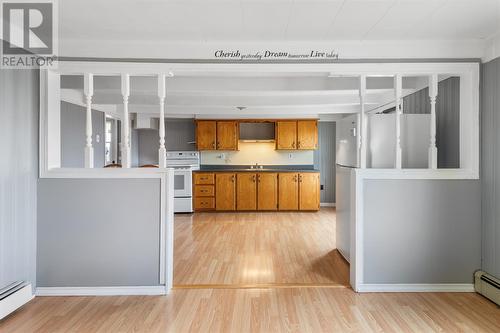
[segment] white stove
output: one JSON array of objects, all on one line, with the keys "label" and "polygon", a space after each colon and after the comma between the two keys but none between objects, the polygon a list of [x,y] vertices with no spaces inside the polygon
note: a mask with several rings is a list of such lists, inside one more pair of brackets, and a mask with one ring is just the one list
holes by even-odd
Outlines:
[{"label": "white stove", "polygon": [[195,151],[169,151],[167,154],[167,167],[174,168],[174,212],[178,213],[185,212],[193,212],[192,191],[192,170],[199,170],[200,164],[199,152]]}]

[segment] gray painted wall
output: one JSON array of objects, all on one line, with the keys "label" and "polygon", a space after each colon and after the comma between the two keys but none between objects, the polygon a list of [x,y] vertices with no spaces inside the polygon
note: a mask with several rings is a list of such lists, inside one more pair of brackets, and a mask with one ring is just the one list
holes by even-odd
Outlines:
[{"label": "gray painted wall", "polygon": [[482,127],[482,152],[481,174],[482,188],[482,245],[482,269],[500,278],[500,167],[500,95],[500,57],[494,60],[482,65],[482,86],[481,105]]},{"label": "gray painted wall", "polygon": [[38,86],[39,72],[34,70],[9,70],[0,70],[0,151],[2,155],[0,159],[0,288],[18,280],[30,281],[35,285],[36,243],[36,221],[38,157],[38,125],[39,91]]},{"label": "gray painted wall", "polygon": [[314,166],[320,170],[320,181],[323,188],[320,193],[320,202],[325,203],[336,203],[335,191],[335,182],[336,174],[335,176],[336,160],[336,122],[318,122],[318,148],[314,153]]},{"label": "gray painted wall", "polygon": [[[459,150],[460,150],[459,140],[460,112],[460,77],[451,77],[438,83],[438,95],[436,103],[436,121],[437,125],[436,132],[436,145],[438,149],[438,168],[458,168],[460,164]],[[403,112],[410,114],[430,114],[430,104],[428,87],[404,98]]]},{"label": "gray painted wall", "polygon": [[[195,142],[195,127],[193,119],[166,119],[165,133],[165,142],[167,151],[188,151],[195,150],[195,145],[189,142]],[[138,148],[139,154],[138,158],[139,164],[158,164],[159,135],[158,130],[145,129],[137,130],[138,134]]]},{"label": "gray painted wall", "polygon": [[481,222],[480,181],[474,180],[366,180],[364,184],[364,237],[365,283],[473,283],[473,272],[481,267]]},{"label": "gray painted wall", "polygon": [[150,286],[159,285],[159,245],[160,205],[160,181],[156,179],[40,179],[38,189],[37,281],[39,287],[104,286]]},{"label": "gray painted wall", "polygon": [[[86,110],[84,107],[62,101],[61,104],[61,163],[62,167],[84,167],[85,160],[84,149],[86,142],[85,128],[86,124]],[[103,167],[105,158],[105,142],[104,131],[105,113],[94,110],[92,112],[92,123],[94,155],[94,167]],[[100,142],[95,141],[97,134],[100,138]]]}]

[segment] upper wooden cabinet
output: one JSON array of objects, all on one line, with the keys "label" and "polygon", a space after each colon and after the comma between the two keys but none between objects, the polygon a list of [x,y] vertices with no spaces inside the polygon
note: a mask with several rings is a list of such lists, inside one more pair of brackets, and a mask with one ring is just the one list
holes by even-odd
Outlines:
[{"label": "upper wooden cabinet", "polygon": [[238,150],[238,122],[233,120],[227,121],[205,120],[198,120],[196,123],[196,142],[198,150]]},{"label": "upper wooden cabinet", "polygon": [[318,128],[316,120],[297,120],[297,149],[306,150],[317,149],[318,141]]},{"label": "upper wooden cabinet", "polygon": [[236,203],[237,210],[257,210],[257,174],[253,173],[237,173],[237,186],[236,184],[237,192],[236,190],[237,205]]},{"label": "upper wooden cabinet", "polygon": [[232,211],[236,210],[236,173],[216,173],[215,180],[215,207],[217,211]]},{"label": "upper wooden cabinet", "polygon": [[238,150],[238,121],[217,121],[217,135],[216,133],[217,139],[216,148],[219,150]]},{"label": "upper wooden cabinet", "polygon": [[217,136],[216,137],[217,129],[217,122],[213,120],[200,120],[196,122],[196,142],[198,150],[215,150],[216,146]]},{"label": "upper wooden cabinet", "polygon": [[297,133],[297,121],[276,121],[275,131],[276,149],[281,149],[285,150],[296,149]]},{"label": "upper wooden cabinet", "polygon": [[276,129],[275,133],[276,145],[276,149],[281,150],[295,150],[293,149],[308,150],[317,149],[318,141],[318,135],[317,120],[294,120],[290,121],[276,121]]},{"label": "upper wooden cabinet", "polygon": [[320,177],[319,173],[309,173],[299,173],[299,210],[318,210],[320,207]]}]

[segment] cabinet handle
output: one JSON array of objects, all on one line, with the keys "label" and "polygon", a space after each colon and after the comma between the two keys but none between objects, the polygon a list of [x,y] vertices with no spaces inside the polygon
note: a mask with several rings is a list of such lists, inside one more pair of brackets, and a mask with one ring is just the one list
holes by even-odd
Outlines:
[{"label": "cabinet handle", "polygon": [[254,183],[255,181],[256,183],[256,177],[254,174],[252,178]]},{"label": "cabinet handle", "polygon": [[292,142],[292,148],[295,148],[295,142],[296,141]]},{"label": "cabinet handle", "polygon": [[261,176],[260,173],[257,177],[259,184],[261,181]]},{"label": "cabinet handle", "polygon": [[299,175],[299,182],[302,182],[302,177],[303,176]]},{"label": "cabinet handle", "polygon": [[213,141],[212,146],[215,150],[216,146],[215,141],[214,143]]},{"label": "cabinet handle", "polygon": [[235,176],[233,174],[231,178],[232,182],[236,181],[235,180]]},{"label": "cabinet handle", "polygon": [[297,175],[295,175],[294,178],[294,182],[297,182]]},{"label": "cabinet handle", "polygon": [[299,140],[297,143],[297,148],[301,148],[300,147],[301,144]]}]

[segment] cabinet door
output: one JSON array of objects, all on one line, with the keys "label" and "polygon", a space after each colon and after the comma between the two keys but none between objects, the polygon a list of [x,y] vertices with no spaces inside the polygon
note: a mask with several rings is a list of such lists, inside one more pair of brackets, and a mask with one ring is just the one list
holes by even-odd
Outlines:
[{"label": "cabinet door", "polygon": [[217,143],[216,145],[218,150],[238,150],[238,121],[217,121]]},{"label": "cabinet door", "polygon": [[217,173],[215,178],[216,186],[216,210],[221,211],[231,211],[236,209],[235,205],[236,203],[236,177],[235,173]]},{"label": "cabinet door", "polygon": [[237,210],[257,210],[257,187],[256,183],[257,179],[257,175],[254,173],[237,173],[237,192],[236,196],[237,200]]},{"label": "cabinet door", "polygon": [[320,192],[320,188],[319,173],[309,173],[299,173],[299,210],[319,210]]},{"label": "cabinet door", "polygon": [[216,150],[216,121],[196,121],[196,141],[198,150]]},{"label": "cabinet door", "polygon": [[257,188],[257,196],[258,200],[257,204],[258,210],[277,210],[278,198],[278,174],[274,173],[262,172],[257,175],[257,181],[258,179]]},{"label": "cabinet door", "polygon": [[297,125],[297,121],[276,121],[276,131],[275,135],[276,139],[276,149],[296,149]]},{"label": "cabinet door", "polygon": [[279,210],[298,210],[298,173],[280,173],[278,177],[279,179]]},{"label": "cabinet door", "polygon": [[318,129],[316,120],[298,120],[297,123],[297,149],[301,149],[305,150],[310,149],[317,149],[318,139]]}]

